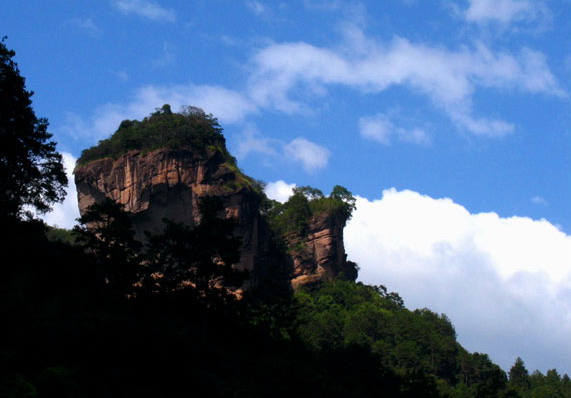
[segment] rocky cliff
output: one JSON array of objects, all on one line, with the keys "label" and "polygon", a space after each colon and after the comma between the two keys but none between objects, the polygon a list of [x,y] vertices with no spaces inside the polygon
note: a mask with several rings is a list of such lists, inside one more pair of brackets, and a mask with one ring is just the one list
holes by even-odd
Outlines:
[{"label": "rocky cliff", "polygon": [[[288,249],[277,254],[269,224],[260,214],[259,208],[262,197],[253,180],[241,173],[225,149],[223,141],[219,145],[196,149],[188,147],[175,149],[167,147],[147,151],[142,149],[128,150],[119,156],[110,156],[79,163],[75,171],[75,179],[78,195],[80,213],[84,214],[89,206],[106,198],[110,198],[124,205],[126,210],[132,214],[138,240],[145,240],[145,231],[158,234],[164,226],[163,218],[192,225],[199,221],[198,202],[203,196],[217,196],[222,199],[225,213],[220,216],[237,218],[238,224],[235,233],[242,241],[240,268],[252,271],[254,280],[273,271],[267,267],[279,267],[287,270],[285,278],[290,279],[293,288],[334,278],[340,273],[350,276],[354,267],[346,258],[343,242],[343,229],[347,218],[334,212],[313,217],[309,223],[308,233],[304,237],[292,234],[283,237]],[[112,138],[121,133],[121,128]]]},{"label": "rocky cliff", "polygon": [[133,222],[137,239],[145,240],[145,231],[155,234],[162,231],[164,225],[162,220],[166,218],[174,221],[193,225],[199,221],[198,203],[200,198],[206,196],[217,196],[222,198],[226,217],[235,217],[238,221],[238,229],[236,233],[242,240],[241,265],[247,269],[253,269],[256,263],[256,257],[265,250],[260,242],[258,206],[259,199],[251,185],[251,181],[233,170],[233,166],[226,162],[222,153],[214,148],[202,152],[164,148],[148,152],[131,151],[117,158],[104,158],[76,167],[75,176],[80,213],[84,214],[88,207],[94,203],[102,201],[106,197],[124,205],[126,211],[133,213]]},{"label": "rocky cliff", "polygon": [[330,212],[332,213],[319,214],[311,218],[308,227],[307,235],[301,236],[296,233],[287,234],[285,238],[292,267],[291,278],[291,283],[294,288],[318,283],[322,281],[330,281],[341,274],[348,279],[356,280],[357,275],[356,264],[347,260],[343,239],[343,232],[347,219],[341,212]]}]

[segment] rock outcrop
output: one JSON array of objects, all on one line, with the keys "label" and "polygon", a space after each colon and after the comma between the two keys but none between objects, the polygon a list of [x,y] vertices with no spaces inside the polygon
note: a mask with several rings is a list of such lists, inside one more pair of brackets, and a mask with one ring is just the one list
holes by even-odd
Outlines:
[{"label": "rock outcrop", "polygon": [[152,233],[160,233],[164,227],[163,218],[191,225],[197,224],[200,216],[198,204],[201,197],[208,196],[217,196],[222,198],[226,217],[235,217],[238,221],[237,235],[242,240],[241,267],[251,270],[256,266],[256,256],[265,250],[260,242],[258,206],[259,199],[247,180],[241,175],[232,170],[232,166],[226,162],[222,154],[216,149],[207,150],[202,153],[189,150],[158,149],[151,152],[131,151],[116,159],[110,158],[99,159],[76,168],[75,177],[80,213],[84,214],[88,207],[94,203],[102,201],[106,197],[124,205],[126,211],[133,213],[133,220],[136,236],[141,241],[145,240],[145,231]]},{"label": "rock outcrop", "polygon": [[344,277],[355,280],[357,276],[356,265],[347,260],[343,239],[343,230],[347,221],[345,216],[340,211],[331,213],[320,214],[311,218],[308,227],[307,235],[302,237],[295,233],[288,234],[285,238],[287,244],[289,257],[292,265],[291,284],[294,289],[303,286],[316,284],[325,281],[330,281],[342,274]]},{"label": "rock outcrop", "polygon": [[242,241],[240,268],[252,271],[253,279],[249,285],[258,283],[273,271],[269,267],[282,268],[281,275],[290,280],[293,288],[330,280],[342,273],[353,280],[356,276],[354,263],[347,262],[343,242],[343,229],[347,218],[338,213],[328,213],[315,216],[309,221],[308,233],[303,237],[293,234],[284,237],[287,247],[284,253],[277,253],[272,241],[272,233],[268,225],[259,213],[260,195],[255,191],[253,181],[238,171],[219,150],[213,148],[202,151],[180,150],[163,148],[147,152],[133,150],[115,159],[110,157],[92,161],[76,168],[75,179],[78,195],[80,213],[84,214],[91,204],[110,198],[124,205],[124,209],[132,213],[136,236],[140,240],[145,240],[145,231],[158,234],[164,226],[163,218],[192,225],[199,221],[199,198],[206,196],[217,196],[222,199],[225,213],[220,216],[237,218],[238,224],[235,233]]}]

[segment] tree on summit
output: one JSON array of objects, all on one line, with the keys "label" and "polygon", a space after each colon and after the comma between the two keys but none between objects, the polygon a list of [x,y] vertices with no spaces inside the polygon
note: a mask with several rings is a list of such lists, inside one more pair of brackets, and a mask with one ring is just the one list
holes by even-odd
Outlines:
[{"label": "tree on summit", "polygon": [[33,92],[26,90],[24,78],[20,75],[18,67],[13,59],[15,52],[6,48],[4,37],[0,43],[0,215],[4,217],[21,217],[25,212],[25,206],[31,206],[41,213],[49,211],[52,204],[64,200],[67,179],[62,162],[62,157],[56,150],[56,143],[51,141],[52,135],[47,131],[48,121],[44,118],[37,118],[31,106],[31,99]]}]

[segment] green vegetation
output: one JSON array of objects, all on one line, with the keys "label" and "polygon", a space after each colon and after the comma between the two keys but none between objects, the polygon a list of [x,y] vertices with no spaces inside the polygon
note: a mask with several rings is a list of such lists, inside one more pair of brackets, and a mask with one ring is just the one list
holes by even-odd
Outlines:
[{"label": "green vegetation", "polygon": [[49,241],[54,242],[59,242],[71,245],[74,245],[76,242],[77,236],[74,231],[62,228],[48,226],[46,232],[46,236]]},{"label": "green vegetation", "polygon": [[530,375],[522,359],[518,357],[509,372],[509,378],[510,384],[519,395],[523,398],[549,398],[553,397],[562,398],[571,397],[571,378],[566,374],[562,376],[554,369],[548,370],[545,375],[538,371],[535,371]]},{"label": "green vegetation", "polygon": [[[571,398],[571,379],[555,371],[529,373],[519,357],[508,375],[484,354],[468,352],[457,343],[455,330],[448,318],[426,309],[409,311],[399,295],[382,287],[339,280],[324,284],[319,288],[292,293],[287,278],[268,279],[268,284],[246,292],[240,301],[227,287],[240,286],[247,274],[231,267],[238,260],[240,243],[234,236],[234,220],[217,218],[222,203],[215,197],[201,202],[201,222],[193,227],[168,222],[163,234],[150,237],[146,247],[135,241],[130,216],[120,205],[108,200],[92,206],[80,219],[80,225],[72,232],[48,227],[40,221],[21,217],[22,205],[31,204],[41,210],[60,197],[56,194],[63,185],[58,155],[49,143],[41,152],[55,164],[28,180],[20,179],[23,190],[3,192],[0,215],[5,235],[0,241],[0,251],[4,256],[0,286],[0,314],[2,321],[0,345],[0,397],[171,397],[196,396],[245,398],[270,397],[326,397]],[[286,204],[262,203],[267,214],[281,233],[303,232],[312,216],[333,212],[349,218],[356,202],[348,190],[337,186],[327,198],[315,188],[300,187]],[[30,141],[42,147],[46,144],[33,129],[22,130],[17,150],[25,152]],[[39,202],[30,202],[25,189],[28,184],[32,193],[40,180],[45,197]],[[14,72],[13,54],[0,45],[0,54],[8,72]],[[3,140],[15,131],[1,113],[0,130]],[[166,107],[153,118],[171,117]],[[20,78],[3,84],[21,86]],[[11,163],[2,157],[2,168]],[[284,222],[294,220],[292,228]]]},{"label": "green vegetation", "polygon": [[239,302],[219,282],[239,284],[245,275],[222,265],[236,260],[238,244],[231,235],[231,221],[211,217],[218,205],[212,201],[203,208],[203,221],[194,228],[171,223],[161,236],[153,237],[146,248],[134,251],[128,226],[120,207],[110,203],[92,208],[88,222],[101,222],[90,238],[105,235],[105,242],[90,242],[88,229],[78,228],[83,247],[45,238],[48,230],[41,222],[15,220],[7,226],[12,234],[0,243],[3,253],[18,253],[6,264],[0,286],[0,311],[3,321],[3,338],[0,343],[0,396],[9,397],[185,396],[191,384],[193,395],[220,397],[319,397],[324,396],[477,398],[482,397],[571,397],[570,379],[554,370],[529,374],[519,358],[508,376],[484,354],[468,352],[457,343],[454,328],[448,318],[426,309],[409,311],[398,294],[390,292],[383,286],[371,286],[340,280],[324,284],[320,288],[288,294],[286,289],[273,289],[268,296],[249,291]]},{"label": "green vegetation", "polygon": [[235,164],[235,159],[227,152],[221,126],[216,119],[210,115],[205,114],[201,109],[192,106],[184,107],[180,113],[172,113],[170,105],[166,104],[141,121],[133,120],[124,120],[120,125],[117,131],[109,138],[101,141],[95,146],[83,151],[77,163],[80,166],[96,160],[108,157],[116,158],[131,150],[148,151],[166,147],[174,149],[191,149],[197,151],[205,151],[209,149],[216,149],[223,154],[228,163]]},{"label": "green vegetation", "polygon": [[298,187],[294,188],[293,195],[283,204],[276,201],[266,199],[265,203],[262,204],[263,211],[267,216],[272,229],[280,236],[292,233],[295,233],[303,237],[307,234],[307,229],[311,219],[325,214],[330,215],[338,214],[346,220],[350,218],[352,213],[355,209],[355,199],[349,191],[345,188],[338,185],[333,188],[329,196],[325,197],[323,193],[318,189],[307,186]]},{"label": "green vegetation", "polygon": [[97,145],[83,151],[77,162],[77,168],[94,161],[105,158],[117,158],[132,150],[146,152],[162,148],[197,151],[203,155],[207,151],[217,152],[221,154],[224,162],[221,166],[235,173],[235,179],[226,181],[224,185],[229,191],[233,191],[248,187],[261,194],[260,186],[251,178],[245,175],[239,168],[236,160],[228,151],[225,145],[225,139],[222,133],[222,129],[217,120],[211,115],[207,115],[202,109],[192,106],[182,107],[180,113],[173,113],[170,106],[166,104],[141,121],[133,120],[124,120],[116,131],[110,138],[99,141]]},{"label": "green vegetation", "polygon": [[481,397],[571,397],[569,378],[559,376],[555,370],[548,372],[546,377],[537,372],[528,377],[526,370],[520,370],[524,363],[519,359],[510,372],[510,378],[484,354],[469,353],[458,344],[454,327],[445,315],[439,315],[427,309],[411,311],[405,308],[403,301],[397,293],[389,293],[384,286],[369,286],[348,281],[337,281],[323,285],[319,290],[297,292],[296,297],[298,305],[297,333],[304,343],[314,351],[322,353],[359,349],[369,353],[376,359],[377,374],[390,372],[398,378],[406,381],[396,396]]}]

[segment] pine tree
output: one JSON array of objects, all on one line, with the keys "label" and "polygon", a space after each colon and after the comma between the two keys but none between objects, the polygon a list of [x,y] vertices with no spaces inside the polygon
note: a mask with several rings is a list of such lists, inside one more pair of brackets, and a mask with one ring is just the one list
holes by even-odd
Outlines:
[{"label": "pine tree", "polygon": [[524,362],[519,356],[509,371],[509,381],[511,386],[519,389],[526,390],[530,387],[529,373],[525,366]]}]

